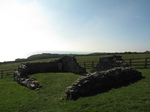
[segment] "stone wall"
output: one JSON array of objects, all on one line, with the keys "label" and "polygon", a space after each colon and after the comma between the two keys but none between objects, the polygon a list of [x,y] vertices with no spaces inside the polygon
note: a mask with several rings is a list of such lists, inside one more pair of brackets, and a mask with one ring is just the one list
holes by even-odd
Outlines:
[{"label": "stone wall", "polygon": [[141,79],[142,77],[141,73],[134,69],[135,68],[129,67],[116,67],[111,69],[110,69],[106,71],[99,71],[92,73],[87,74],[87,76],[85,76],[81,77],[70,86],[66,89],[65,93],[67,94],[67,99],[75,99],[79,97],[89,95],[89,94],[101,91],[101,92],[114,87],[118,85],[120,86],[131,82],[134,81]]},{"label": "stone wall", "polygon": [[72,72],[78,74],[82,74],[86,73],[86,69],[80,66],[77,62],[75,58],[76,57],[70,56],[65,56],[59,59],[55,60],[54,60],[47,62],[39,62],[27,63],[23,63],[18,66],[18,71],[21,75],[22,76],[27,76],[31,74],[38,73],[54,72]]},{"label": "stone wall", "polygon": [[18,72],[17,70],[14,74],[14,81],[15,81],[22,85],[26,86],[31,89],[36,89],[42,87],[41,84],[36,81],[35,80],[35,79],[27,77],[29,76],[29,75],[37,73],[41,73],[56,72],[72,72],[78,74],[84,75],[86,73],[86,69],[80,66],[77,62],[75,58],[76,57],[70,56],[65,56],[59,59],[55,60],[54,60],[47,62],[37,62],[27,63],[23,63],[18,66]]},{"label": "stone wall", "polygon": [[91,72],[99,71],[106,70],[110,69],[114,67],[125,67],[129,66],[127,63],[126,64],[122,58],[122,56],[116,55],[112,56],[101,57],[100,56],[99,61],[96,66],[92,68]]},{"label": "stone wall", "polygon": [[38,89],[42,87],[42,86],[39,82],[34,79],[36,78],[22,77],[21,76],[17,70],[15,73],[14,71],[14,81],[18,82],[18,84],[28,87],[30,89]]},{"label": "stone wall", "polygon": [[98,91],[104,91],[108,89],[110,89],[114,87],[119,85],[120,86],[125,84],[130,83],[133,81],[136,81],[142,78],[142,77],[141,73],[136,70],[125,63],[121,56],[119,56],[113,55],[115,56],[100,57],[98,64],[94,67],[91,69],[92,73],[90,73],[85,76],[81,77],[70,86],[66,89],[65,93],[67,94],[67,99],[75,99],[79,97],[88,95],[92,93],[96,93]]}]

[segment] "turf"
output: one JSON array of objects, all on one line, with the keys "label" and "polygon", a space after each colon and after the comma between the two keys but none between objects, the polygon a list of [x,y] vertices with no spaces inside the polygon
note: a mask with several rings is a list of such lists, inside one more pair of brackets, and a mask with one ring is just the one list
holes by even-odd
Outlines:
[{"label": "turf", "polygon": [[[0,112],[102,112],[150,112],[150,69],[138,69],[138,71],[142,72],[142,74],[145,78],[129,85],[118,88],[114,88],[109,91],[99,94],[87,97],[81,98],[75,101],[68,101],[64,100],[66,95],[64,91],[69,86],[80,77],[79,75],[71,73],[42,73],[34,74],[30,77],[33,77],[37,79],[43,86],[40,90],[31,90],[12,81],[13,77],[12,75],[6,76],[2,79],[0,79]],[[98,56],[76,56],[78,62],[85,62],[98,61],[100,55]],[[130,54],[126,55],[122,55],[124,59],[129,58],[141,58],[150,57],[150,55],[148,54]],[[9,69],[17,69],[17,67],[19,63],[12,63],[8,64],[4,64],[0,65],[0,70]],[[34,60],[37,61],[47,61],[52,59],[45,59],[43,60]],[[87,71],[91,71],[88,68]]]},{"label": "turf", "polygon": [[1,89],[0,96],[0,112],[71,112],[69,111],[78,112],[101,112],[99,111],[108,112],[141,112],[149,112],[150,110],[150,74],[150,69],[142,69],[144,70],[140,70],[145,78],[139,81],[124,87],[116,88],[110,90],[110,91],[99,94],[92,96],[81,98],[75,101],[69,101],[63,100],[66,96],[64,90],[65,92],[66,87],[71,85],[80,76],[72,73],[40,73],[30,76],[36,78],[39,82],[43,84],[43,87],[39,90],[30,90],[27,88],[23,86],[18,85],[17,83],[12,81],[11,78],[8,78],[0,79],[0,91]]}]

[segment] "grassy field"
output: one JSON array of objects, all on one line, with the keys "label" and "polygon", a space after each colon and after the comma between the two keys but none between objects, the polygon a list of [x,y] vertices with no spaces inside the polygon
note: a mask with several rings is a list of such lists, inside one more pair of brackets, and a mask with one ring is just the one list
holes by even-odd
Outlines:
[{"label": "grassy field", "polygon": [[149,112],[150,110],[150,69],[142,69],[144,70],[140,70],[145,78],[135,83],[123,87],[112,89],[110,91],[92,96],[81,98],[75,101],[66,101],[62,99],[66,96],[64,92],[64,91],[68,85],[69,86],[80,76],[72,73],[40,73],[32,75],[32,77],[36,78],[39,82],[43,84],[43,87],[39,90],[30,90],[27,88],[23,86],[18,85],[15,81],[14,83],[10,77],[9,77],[2,79],[0,79],[0,91],[1,89],[0,96],[0,112],[102,112]]},{"label": "grassy field", "polygon": [[[80,62],[78,63],[83,62],[94,62],[92,61],[97,62],[98,62],[99,58],[103,56],[107,56],[105,55],[98,55],[94,56],[76,56],[77,62]],[[137,58],[141,58],[150,57],[150,54],[121,54],[122,58],[124,59]],[[0,70],[1,70],[16,69],[17,69],[17,68],[20,63],[10,63],[6,64],[1,64],[0,66]],[[29,62],[44,61],[49,61],[54,59],[58,59],[56,58],[52,58],[48,59],[43,59],[31,61],[27,61]]]},{"label": "grassy field", "polygon": [[[76,56],[76,57],[79,63],[80,62],[89,62],[96,61],[96,63],[99,59],[99,57],[105,56],[107,55],[97,55],[93,56]],[[124,59],[137,58],[141,58],[150,57],[150,54],[121,54],[122,58]],[[118,53],[117,55],[119,55]]]},{"label": "grassy field", "polygon": [[[0,64],[0,70],[6,70],[13,69],[17,69],[18,65],[23,62],[19,62],[17,63],[10,63],[4,64]],[[31,61],[26,61],[29,62],[37,62],[37,61],[39,62],[42,61],[40,62],[44,61],[48,61],[53,60],[58,58],[51,58],[49,59],[43,59]]]},{"label": "grassy field", "polygon": [[[114,88],[107,92],[106,92],[92,96],[81,98],[75,101],[69,101],[63,100],[66,96],[64,90],[69,86],[76,80],[81,76],[71,73],[40,73],[30,76],[35,78],[44,86],[39,90],[30,90],[27,88],[23,86],[17,84],[16,82],[12,81],[12,76],[8,76],[2,79],[0,79],[0,112],[150,112],[150,69],[138,69],[138,71],[142,72],[142,74],[145,78],[137,82],[131,84],[127,86],[125,86],[118,88]],[[88,61],[99,59],[99,56],[90,56],[86,57],[78,56],[76,57],[79,62],[87,60]],[[8,64],[0,65],[0,69],[10,69],[17,68],[17,67],[19,63],[15,63],[11,64]],[[149,55],[130,55],[131,56],[130,58],[135,57],[150,57]],[[128,55],[124,55],[123,58],[129,58],[129,54]],[[37,60],[40,61],[46,61],[44,60]]]},{"label": "grassy field", "polygon": [[[129,60],[124,60],[127,62],[125,63],[130,63],[130,60],[129,59],[132,59],[132,63],[133,67],[140,68],[144,68],[145,66],[145,62],[144,62],[146,57],[150,57],[150,54],[123,54],[121,55],[123,59],[127,59]],[[84,66],[84,63],[82,62],[86,62],[87,63],[86,67],[89,68],[91,68],[92,64],[93,61],[95,66],[96,65],[100,57],[105,56],[107,55],[97,55],[95,56],[76,56],[78,63],[82,66]],[[150,62],[150,58],[146,60],[149,61],[147,64],[149,64],[149,66],[146,67],[150,68]],[[136,60],[133,58],[142,58],[144,59],[140,59]]]}]

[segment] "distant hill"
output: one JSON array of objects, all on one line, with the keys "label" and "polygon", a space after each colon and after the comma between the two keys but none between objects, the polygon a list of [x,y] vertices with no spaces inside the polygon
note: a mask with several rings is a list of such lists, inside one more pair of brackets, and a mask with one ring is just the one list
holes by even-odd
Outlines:
[{"label": "distant hill", "polygon": [[111,52],[113,53],[109,52],[96,52],[88,54],[86,55],[110,55],[119,54],[117,55],[124,54],[149,54],[150,52],[150,51],[140,52],[132,52],[128,51],[130,52]]},{"label": "distant hill", "polygon": [[36,54],[32,55],[27,58],[18,58],[14,60],[16,61],[10,61],[0,62],[0,64],[13,63],[18,62],[22,62],[35,60],[42,59],[55,58],[59,58],[64,56],[67,54],[55,54],[47,53],[43,53],[41,54]]},{"label": "distant hill", "polygon": [[54,58],[58,58],[64,56],[64,54],[57,54],[45,53],[41,53],[43,54],[38,54],[32,55],[27,58],[27,60],[32,60],[43,59]]},{"label": "distant hill", "polygon": [[[66,55],[70,55],[68,53],[64,54],[57,54],[47,53],[44,53],[40,54],[36,54],[32,55],[27,58],[18,58],[14,60],[16,61],[8,61],[0,62],[0,64],[12,63],[17,62],[22,62],[35,60],[42,59],[54,58],[58,58],[62,57]],[[87,56],[102,55],[110,55],[119,54],[117,55],[124,54],[150,54],[150,51],[146,50],[148,51],[142,52],[111,52],[113,53],[107,52],[95,52],[87,54],[83,54],[85,53],[81,54],[75,53],[74,54],[70,53],[71,55],[78,56]]]}]

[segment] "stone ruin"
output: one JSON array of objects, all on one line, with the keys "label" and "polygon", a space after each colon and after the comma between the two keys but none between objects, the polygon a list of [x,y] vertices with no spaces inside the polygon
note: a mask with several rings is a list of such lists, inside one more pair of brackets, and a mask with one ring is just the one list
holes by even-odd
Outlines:
[{"label": "stone ruin", "polygon": [[100,56],[99,61],[96,66],[92,68],[91,72],[102,71],[110,69],[116,67],[126,67],[130,66],[126,63],[124,61],[122,58],[122,56],[116,55],[112,56],[101,57]]},{"label": "stone ruin", "polygon": [[26,86],[31,89],[37,89],[42,87],[42,85],[33,78],[29,78],[29,74],[30,75],[37,73],[57,72],[72,72],[77,74],[86,75],[81,77],[65,90],[65,92],[67,95],[66,99],[72,100],[79,98],[79,97],[88,96],[88,95],[97,93],[105,91],[115,87],[119,85],[119,86],[136,81],[142,78],[141,72],[139,72],[134,68],[125,63],[121,56],[113,56],[101,57],[99,60],[98,64],[94,67],[92,68],[91,73],[86,74],[86,69],[80,66],[77,62],[74,56],[65,56],[59,59],[46,62],[39,62],[27,63],[23,63],[18,66],[18,71],[14,71],[14,81],[15,81],[22,85]]},{"label": "stone ruin", "polygon": [[77,62],[75,57],[73,56],[65,56],[59,59],[55,60],[54,60],[47,62],[39,62],[27,63],[23,63],[18,66],[18,71],[14,72],[14,81],[16,81],[20,84],[26,86],[31,89],[36,89],[42,87],[42,85],[36,81],[35,80],[35,79],[27,77],[29,76],[29,75],[37,73],[41,73],[56,72],[72,72],[76,74],[79,74],[84,75],[86,73],[86,69],[80,66]]},{"label": "stone ruin", "polygon": [[18,84],[28,87],[28,88],[33,90],[34,89],[38,89],[42,87],[42,86],[38,81],[37,82],[35,78],[30,78],[26,76],[25,77],[21,76],[19,72],[17,71],[15,71],[14,74],[14,81],[18,82]]},{"label": "stone ruin", "polygon": [[95,94],[101,92],[103,92],[112,88],[130,83],[138,80],[142,78],[141,72],[139,72],[134,68],[129,66],[128,64],[124,63],[123,58],[122,60],[121,56],[109,56],[107,57],[101,57],[97,65],[94,67],[92,69],[93,72],[81,77],[70,86],[67,88],[65,92],[67,95],[66,99],[70,100],[72,99],[74,100],[78,98],[78,97],[87,96],[91,94]]},{"label": "stone ruin", "polygon": [[18,66],[18,72],[19,72],[21,76],[27,76],[31,74],[40,73],[55,72],[72,72],[76,74],[82,74],[86,73],[86,69],[80,66],[77,62],[75,57],[71,56],[65,56],[59,59],[54,60],[47,62],[37,62],[27,63],[23,63]]}]

